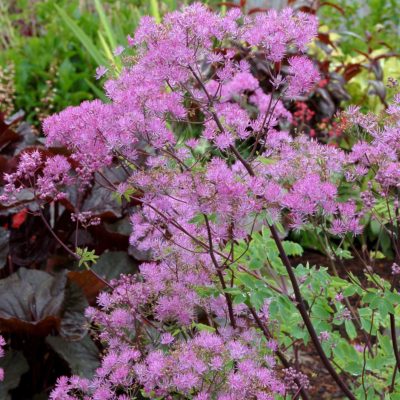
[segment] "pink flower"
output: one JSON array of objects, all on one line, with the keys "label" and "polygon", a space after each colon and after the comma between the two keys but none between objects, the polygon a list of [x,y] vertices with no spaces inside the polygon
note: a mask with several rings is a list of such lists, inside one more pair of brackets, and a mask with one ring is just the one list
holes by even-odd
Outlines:
[{"label": "pink flower", "polygon": [[311,88],[319,79],[319,75],[313,64],[311,60],[303,56],[296,56],[289,59],[289,73],[291,74],[288,78],[288,85],[287,96],[294,97],[304,93],[308,92]]},{"label": "pink flower", "polygon": [[394,263],[393,263],[391,268],[392,272],[392,275],[399,275],[400,273],[400,266],[398,264]]},{"label": "pink flower", "polygon": [[125,48],[122,46],[120,45],[118,46],[114,49],[113,54],[115,56],[119,56],[124,52]]},{"label": "pink flower", "polygon": [[100,66],[96,68],[96,74],[95,76],[97,80],[101,79],[108,71],[108,69],[104,66]]},{"label": "pink flower", "polygon": [[160,343],[164,345],[168,345],[172,343],[175,339],[171,333],[167,332],[167,333],[162,334],[161,338]]},{"label": "pink flower", "polygon": [[341,293],[337,293],[335,296],[335,300],[339,302],[342,302],[344,299],[344,297],[342,293],[340,292]]},{"label": "pink flower", "polygon": [[330,338],[331,337],[330,333],[326,331],[322,331],[319,336],[320,340],[323,341],[328,341]]}]

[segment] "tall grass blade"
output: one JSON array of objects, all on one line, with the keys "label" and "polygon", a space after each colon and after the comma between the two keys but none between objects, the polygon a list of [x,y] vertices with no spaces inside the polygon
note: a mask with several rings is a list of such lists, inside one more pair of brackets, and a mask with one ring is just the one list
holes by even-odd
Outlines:
[{"label": "tall grass blade", "polygon": [[117,42],[113,31],[110,24],[109,20],[106,15],[104,8],[101,2],[101,0],[94,0],[95,5],[97,12],[99,15],[102,26],[103,27],[112,50],[114,50],[117,46]]},{"label": "tall grass blade", "polygon": [[69,17],[63,9],[56,5],[55,6],[57,11],[61,17],[68,27],[77,38],[82,44],[94,60],[98,65],[104,65],[106,61],[102,54],[101,54],[92,41],[80,27],[76,24],[74,20]]},{"label": "tall grass blade", "polygon": [[121,59],[118,57],[114,56],[114,55],[111,49],[107,43],[103,35],[100,31],[98,31],[98,35],[105,54],[108,59],[109,59],[110,63],[116,67],[116,73],[120,72],[122,66]]},{"label": "tall grass blade", "polygon": [[161,17],[160,12],[159,5],[157,0],[151,0],[149,1],[150,5],[150,13],[153,18],[154,16],[155,21],[158,23],[162,22],[161,21]]}]

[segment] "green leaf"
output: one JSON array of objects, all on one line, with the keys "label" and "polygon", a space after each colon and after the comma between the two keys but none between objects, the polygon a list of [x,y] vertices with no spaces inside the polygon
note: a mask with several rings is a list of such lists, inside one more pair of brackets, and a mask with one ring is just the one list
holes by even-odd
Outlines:
[{"label": "green leaf", "polygon": [[350,251],[340,248],[338,248],[334,250],[336,256],[342,259],[348,260],[353,259],[353,257]]},{"label": "green leaf", "polygon": [[353,295],[357,292],[357,287],[354,285],[350,285],[345,289],[343,290],[343,294],[345,297],[349,297]]},{"label": "green leaf", "polygon": [[379,331],[377,334],[379,344],[383,352],[386,356],[392,356],[393,354],[393,349],[392,344],[390,338],[386,335],[382,335]]},{"label": "green leaf", "polygon": [[396,292],[386,291],[384,295],[384,298],[394,306],[400,304],[400,294]]},{"label": "green leaf", "polygon": [[236,294],[233,298],[233,303],[236,304],[244,304],[246,302],[247,298],[247,296],[242,293],[238,293],[240,294]]},{"label": "green leaf", "polygon": [[257,159],[257,161],[261,162],[263,164],[268,165],[276,163],[276,161],[272,159],[261,156],[260,155]]},{"label": "green leaf", "polygon": [[331,311],[330,313],[329,307],[322,304],[318,304],[317,302],[312,308],[312,316],[320,318],[324,320],[329,318],[331,315]]},{"label": "green leaf", "polygon": [[102,54],[98,51],[95,45],[92,41],[81,28],[77,25],[73,19],[71,19],[63,9],[56,5],[55,6],[57,11],[68,27],[85,48],[94,60],[98,65],[105,65],[106,61]]},{"label": "green leaf", "polygon": [[99,15],[102,26],[104,29],[107,36],[108,41],[112,49],[115,49],[117,46],[117,42],[115,38],[114,33],[112,29],[108,19],[105,13],[104,9],[100,0],[94,0],[96,10]]},{"label": "green leaf", "polygon": [[236,275],[236,279],[247,288],[252,289],[256,289],[258,285],[258,279],[246,273],[237,273]]},{"label": "green leaf", "polygon": [[386,257],[382,252],[378,251],[370,251],[370,257],[373,259],[377,259],[377,260],[381,259],[385,259]]},{"label": "green leaf", "polygon": [[161,18],[160,14],[159,5],[157,0],[149,0],[150,11],[150,15],[154,18],[157,23],[159,23],[161,22]]},{"label": "green leaf", "polygon": [[354,340],[357,336],[356,328],[355,327],[353,322],[349,320],[345,320],[345,326],[346,332],[350,339]]},{"label": "green leaf", "polygon": [[371,301],[375,301],[375,299],[380,297],[379,294],[378,295],[376,291],[371,291],[367,293],[363,296],[363,303],[368,303],[366,304],[373,302]]},{"label": "green leaf", "polygon": [[80,257],[78,263],[81,268],[82,264],[84,267],[88,269],[90,268],[90,264],[94,264],[96,263],[99,256],[96,255],[94,250],[89,251],[87,247],[83,248],[76,248],[76,254]]},{"label": "green leaf", "polygon": [[355,350],[353,346],[346,342],[345,340],[341,339],[338,344],[334,347],[333,352],[337,362],[348,372],[352,374],[360,374],[362,370],[362,364],[360,360],[361,355]]},{"label": "green leaf", "polygon": [[116,66],[117,70],[116,72],[120,71],[121,65],[120,58],[115,56],[114,56],[112,48],[109,45],[106,41],[103,35],[100,31],[98,31],[98,35],[100,42],[101,45],[106,56],[110,63],[112,65]]},{"label": "green leaf", "polygon": [[263,306],[266,297],[265,294],[260,291],[255,291],[250,293],[250,300],[253,306],[258,310]]},{"label": "green leaf", "polygon": [[204,216],[204,215],[200,213],[198,214],[194,217],[188,221],[191,224],[195,224],[197,225],[203,223],[205,221]]},{"label": "green leaf", "polygon": [[289,241],[283,241],[282,244],[284,249],[288,256],[301,256],[303,253],[303,249],[301,245],[297,243]]},{"label": "green leaf", "polygon": [[203,324],[201,323],[197,323],[193,322],[192,325],[193,328],[195,328],[199,331],[215,332],[216,331],[215,328],[208,325]]},{"label": "green leaf", "polygon": [[[213,287],[200,286],[195,288],[196,292],[199,296],[203,298],[212,297],[216,297],[220,295],[220,294],[219,290]],[[239,294],[241,293],[239,290]],[[228,289],[227,287],[226,291]]]}]

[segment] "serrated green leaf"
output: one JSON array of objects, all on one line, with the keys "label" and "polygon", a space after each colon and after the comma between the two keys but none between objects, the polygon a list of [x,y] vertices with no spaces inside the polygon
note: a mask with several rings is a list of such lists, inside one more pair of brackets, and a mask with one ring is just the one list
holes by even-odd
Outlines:
[{"label": "serrated green leaf", "polygon": [[346,332],[350,339],[354,340],[357,336],[356,328],[355,327],[353,322],[349,320],[346,320],[345,322],[345,326]]}]

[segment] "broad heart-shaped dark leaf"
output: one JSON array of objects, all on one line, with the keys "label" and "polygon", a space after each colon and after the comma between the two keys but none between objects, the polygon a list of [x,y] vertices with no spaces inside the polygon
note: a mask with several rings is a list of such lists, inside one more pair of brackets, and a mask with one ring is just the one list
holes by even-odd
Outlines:
[{"label": "broad heart-shaped dark leaf", "polygon": [[125,252],[119,251],[110,251],[102,254],[93,268],[97,274],[108,281],[119,278],[120,274],[131,274],[138,271],[137,270],[138,263]]},{"label": "broad heart-shaped dark leaf", "polygon": [[96,305],[96,299],[99,293],[106,288],[105,283],[89,270],[83,271],[69,271],[68,276],[69,280],[76,283],[81,289],[84,293],[87,300],[88,300],[89,304],[93,306]]},{"label": "broad heart-shaped dark leaf", "polygon": [[7,229],[0,227],[0,269],[2,269],[6,263],[8,254],[9,252],[9,232]]},{"label": "broad heart-shaped dark leaf", "polygon": [[22,140],[19,142],[16,148],[15,153],[18,153],[24,150],[29,146],[32,146],[38,143],[38,138],[33,131],[31,125],[25,122],[23,122],[17,127],[16,131],[20,136]]},{"label": "broad heart-shaped dark leaf", "polygon": [[15,388],[19,385],[20,379],[23,374],[29,370],[29,366],[25,358],[22,353],[11,349],[8,349],[4,357],[0,359],[0,368],[3,368],[5,372],[4,381],[0,383],[0,400],[9,400],[12,398],[8,393],[10,390]]},{"label": "broad heart-shaped dark leaf", "polygon": [[32,270],[37,266],[38,267],[47,260],[50,248],[50,245],[54,239],[51,236],[39,217],[35,217],[26,212],[24,222],[15,224],[18,219],[18,214],[23,210],[18,210],[17,214],[12,217],[13,222],[10,229],[10,238],[9,242],[10,248],[10,256],[13,264],[22,267],[26,267]]},{"label": "broad heart-shaped dark leaf", "polygon": [[59,336],[48,336],[45,341],[68,363],[72,373],[87,378],[91,378],[94,374],[95,370],[99,367],[100,363],[99,358],[99,350],[89,335],[85,335],[81,340],[72,342],[66,340]]},{"label": "broad heart-shaped dark leaf", "polygon": [[47,334],[46,332],[54,329],[58,326],[61,308],[64,298],[64,290],[67,278],[65,272],[54,277],[43,271],[20,268],[17,272],[6,278],[0,281],[0,330],[11,332],[23,332],[40,335]]},{"label": "broad heart-shaped dark leaf", "polygon": [[66,339],[70,341],[77,341],[82,339],[87,334],[87,321],[84,315],[85,310],[89,304],[81,288],[75,283],[69,280],[68,279],[65,289],[65,295],[62,310],[62,316],[60,326],[60,334]]},{"label": "broad heart-shaped dark leaf", "polygon": [[80,340],[86,333],[86,323],[84,315],[84,310],[88,304],[81,289],[75,283],[67,281],[67,270],[53,276],[44,271],[21,268],[15,273],[0,281],[0,331],[20,333],[31,335],[47,336],[51,332],[57,331],[68,340]]}]

